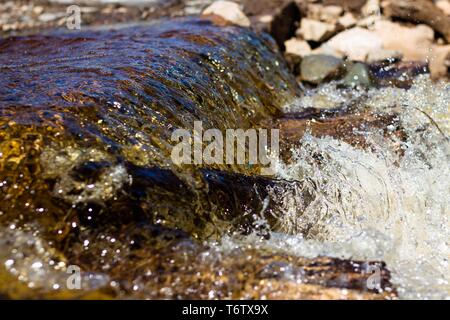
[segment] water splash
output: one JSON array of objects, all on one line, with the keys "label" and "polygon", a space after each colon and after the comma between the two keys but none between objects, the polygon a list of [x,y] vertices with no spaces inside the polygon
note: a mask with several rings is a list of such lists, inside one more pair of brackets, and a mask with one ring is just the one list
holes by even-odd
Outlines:
[{"label": "water splash", "polygon": [[[319,138],[306,134],[300,142],[301,148],[293,149],[293,161],[288,164],[279,164],[278,176],[284,179],[301,181],[304,190],[313,196],[312,202],[302,199],[303,192],[288,192],[278,197],[284,213],[280,223],[282,231],[293,235],[275,234],[269,245],[298,255],[317,256],[323,255],[359,259],[377,259],[385,261],[393,274],[393,283],[397,285],[400,298],[450,298],[449,250],[450,228],[449,220],[450,208],[450,170],[449,165],[450,153],[447,135],[449,131],[450,86],[446,84],[434,84],[425,76],[420,76],[409,90],[395,88],[373,89],[367,93],[367,100],[359,108],[383,113],[395,111],[399,114],[401,126],[405,128],[408,137],[406,141],[399,141],[392,137],[386,137],[376,130],[367,130],[364,134],[371,147],[366,150],[358,149],[344,142],[329,137]],[[400,151],[394,148],[400,144]]]}]

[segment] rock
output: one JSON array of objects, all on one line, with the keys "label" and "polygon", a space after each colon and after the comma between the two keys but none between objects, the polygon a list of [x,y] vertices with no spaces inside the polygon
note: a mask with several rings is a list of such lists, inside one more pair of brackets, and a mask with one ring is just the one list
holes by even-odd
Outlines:
[{"label": "rock", "polygon": [[44,22],[48,22],[53,21],[65,16],[65,13],[43,13],[38,17],[39,21]]},{"label": "rock", "polygon": [[363,7],[367,0],[324,0],[321,2],[325,5],[338,5],[344,8],[344,10],[349,11],[359,11]]},{"label": "rock", "polygon": [[338,19],[338,23],[343,27],[346,29],[351,27],[355,25],[357,21],[353,14],[350,12],[346,12],[343,16]]},{"label": "rock", "polygon": [[388,1],[384,7],[383,11],[386,16],[392,18],[397,18],[417,24],[418,23],[423,23],[428,25],[436,31],[443,35],[447,42],[450,42],[450,17],[448,16],[431,1],[427,0],[397,0],[395,1]]},{"label": "rock", "polygon": [[33,13],[37,15],[40,15],[42,12],[43,14],[44,8],[41,6],[35,6],[33,9]]},{"label": "rock", "polygon": [[301,20],[301,27],[297,30],[296,34],[302,37],[306,40],[314,41],[319,42],[326,41],[336,33],[336,25],[306,18]]},{"label": "rock", "polygon": [[318,20],[331,23],[335,23],[341,15],[342,15],[343,11],[342,7],[334,5],[326,6],[321,5],[317,4],[310,4],[308,7],[308,12],[307,16],[311,19]]},{"label": "rock", "polygon": [[302,57],[300,56],[288,53],[285,53],[284,57],[287,64],[291,73],[295,75],[295,76],[299,76],[300,74],[300,66],[302,59]]},{"label": "rock", "polygon": [[329,46],[325,43],[319,47],[311,51],[313,52],[310,53],[315,54],[320,54],[329,55],[342,59],[346,56],[342,53],[335,50]]},{"label": "rock", "polygon": [[450,1],[446,0],[439,0],[435,2],[435,5],[440,9],[447,15],[450,16]]},{"label": "rock", "polygon": [[364,6],[362,7],[361,12],[363,15],[364,16],[381,15],[380,5],[380,1],[378,0],[368,0]]},{"label": "rock", "polygon": [[295,38],[291,38],[291,39],[285,42],[286,52],[286,54],[290,54],[295,55],[302,57],[307,55],[311,53],[311,48],[307,42],[306,41]]},{"label": "rock", "polygon": [[[390,114],[376,115],[363,112],[356,115],[342,115],[331,117],[330,118],[326,108],[319,110],[313,110],[311,114],[297,117],[301,119],[291,118],[285,119],[281,118],[277,120],[279,129],[282,133],[287,146],[298,144],[307,131],[314,136],[319,137],[332,137],[346,142],[355,147],[364,148],[370,147],[370,143],[368,136],[359,134],[359,132],[368,128],[377,129],[381,129],[385,135],[394,135],[400,138],[405,135],[403,130],[399,129],[394,132],[389,132],[388,126],[394,124],[396,128],[401,128],[399,121],[395,114]],[[281,149],[284,149],[282,144]],[[316,119],[320,121],[313,121]]]},{"label": "rock", "polygon": [[440,46],[437,45],[433,47],[433,54],[429,61],[429,67],[431,75],[433,79],[438,79],[449,75],[450,61],[450,45]]},{"label": "rock", "polygon": [[311,55],[304,57],[301,63],[301,80],[314,84],[318,84],[325,81],[329,80],[337,76],[341,73],[343,64],[343,60],[332,56],[319,54],[315,55]]},{"label": "rock", "polygon": [[357,27],[349,29],[338,34],[328,41],[326,44],[333,49],[346,55],[350,60],[363,61],[365,60],[369,52],[378,49],[382,49],[382,42],[379,36],[368,30]]},{"label": "rock", "polygon": [[418,75],[429,74],[428,63],[421,61],[400,61],[388,65],[384,62],[374,63],[370,65],[371,73],[376,81],[377,86],[386,87],[395,87],[407,89],[411,87],[415,79]]},{"label": "rock", "polygon": [[379,15],[371,15],[357,21],[356,25],[360,27],[371,29],[376,22],[381,20],[383,18]]},{"label": "rock", "polygon": [[404,57],[403,56],[402,52],[394,50],[378,49],[370,52],[369,53],[367,57],[366,61],[370,63],[376,62],[387,61],[396,61],[400,60]]},{"label": "rock", "polygon": [[279,12],[275,14],[273,19],[270,25],[270,33],[274,38],[281,50],[285,51],[284,43],[289,39],[294,36],[299,22],[301,18],[301,13],[299,8],[293,0],[283,7]]},{"label": "rock", "polygon": [[372,85],[372,81],[369,69],[365,64],[361,63],[356,63],[351,65],[347,69],[347,73],[342,81],[345,86],[352,87],[362,87],[367,88]]},{"label": "rock", "polygon": [[202,12],[203,15],[209,15],[214,14],[222,17],[226,20],[240,26],[245,27],[250,27],[250,21],[246,15],[242,11],[239,4],[229,1],[215,1]]},{"label": "rock", "polygon": [[426,60],[430,54],[430,50],[434,37],[434,33],[432,29],[425,25],[420,25],[413,27],[408,27],[400,25],[400,24],[388,21],[379,21],[375,23],[373,32],[381,39],[384,49],[398,51],[402,52],[405,60]]},{"label": "rock", "polygon": [[[33,209],[44,203],[48,213],[56,217],[67,213],[66,203],[70,207],[74,201],[82,207],[92,201],[110,201],[110,212],[121,213],[120,206],[132,206],[137,200],[131,193],[118,200],[113,195],[129,185],[127,176],[132,168],[126,168],[121,164],[126,162],[143,169],[171,162],[170,142],[171,130],[178,127],[191,130],[195,113],[201,114],[204,121],[221,129],[237,127],[236,121],[243,125],[253,117],[252,122],[277,114],[282,107],[300,93],[294,77],[285,66],[278,52],[251,30],[233,25],[217,26],[207,19],[188,18],[161,23],[156,26],[136,26],[113,31],[85,31],[61,33],[41,35],[0,39],[0,65],[9,65],[13,57],[16,64],[31,67],[3,68],[0,83],[0,181],[11,180],[11,187],[2,187],[0,194],[0,224],[8,217],[12,219],[25,211],[24,202],[17,199],[26,199]],[[209,222],[201,223],[197,214],[190,224],[184,204],[163,218],[169,224],[175,222],[171,217],[183,217],[177,227],[198,236],[211,234],[211,230],[203,229]],[[162,198],[154,201],[149,198],[141,203],[151,218]],[[151,118],[155,113],[168,111],[171,115],[169,120]],[[129,69],[130,65],[154,65],[152,71],[147,73],[144,69]],[[186,183],[196,183],[192,169],[186,168]],[[87,62],[81,66],[76,59],[66,59],[71,55],[83,55]],[[249,52],[253,53],[251,65],[238,60],[248,56]],[[27,214],[30,223],[38,222],[39,216]],[[179,192],[168,202],[175,205]],[[238,90],[232,96],[222,91]],[[12,202],[22,204],[14,208],[9,207]],[[96,55],[85,55],[91,50],[95,50]],[[49,114],[43,115],[41,107],[46,109]],[[20,81],[26,73],[28,81]],[[92,66],[98,71],[93,77]],[[16,53],[20,50],[23,54],[19,58]],[[241,170],[255,170],[246,166]],[[135,186],[144,192],[139,183]],[[207,216],[214,217],[209,209]],[[156,145],[154,141],[166,142]],[[93,183],[95,188],[86,188]],[[205,54],[206,48],[211,56]]]},{"label": "rock", "polygon": [[259,17],[258,18],[259,22],[266,24],[270,24],[272,22],[273,18],[273,16],[271,15],[263,15]]}]

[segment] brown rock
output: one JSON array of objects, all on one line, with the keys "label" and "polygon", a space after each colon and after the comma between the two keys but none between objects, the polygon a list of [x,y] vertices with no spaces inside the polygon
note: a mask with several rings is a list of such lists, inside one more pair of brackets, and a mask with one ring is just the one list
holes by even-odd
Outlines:
[{"label": "brown rock", "polygon": [[291,0],[242,0],[244,13],[248,16],[254,29],[258,31],[263,31],[269,33],[276,41],[279,47],[283,50],[285,49],[284,42],[291,38],[295,35],[295,30],[299,27],[302,14],[306,13],[306,6],[301,2],[297,3]]},{"label": "brown rock", "polygon": [[286,147],[282,146],[282,150],[287,149],[287,146],[295,145],[301,139],[308,129],[313,136],[320,137],[330,136],[348,143],[355,147],[364,148],[370,147],[366,139],[368,137],[355,133],[361,130],[367,130],[367,128],[382,128],[385,135],[393,134],[401,138],[404,136],[401,130],[392,132],[387,129],[389,125],[400,127],[395,115],[381,115],[371,114],[349,115],[344,115],[333,117],[323,118],[323,113],[319,111],[316,115],[312,109],[313,114],[301,119],[302,115],[298,115],[294,118],[283,118],[278,120],[278,125],[280,129],[282,140]]},{"label": "brown rock", "polygon": [[342,7],[334,5],[326,6],[321,5],[317,4],[310,4],[308,7],[308,12],[307,14],[308,18],[327,22],[334,23],[338,20],[338,18],[342,15],[343,11]]},{"label": "brown rock", "polygon": [[433,47],[433,54],[429,61],[429,67],[431,75],[433,79],[438,79],[449,75],[450,61],[450,45],[442,46],[437,46],[437,45]]},{"label": "brown rock", "polygon": [[450,17],[449,17],[431,1],[425,0],[398,0],[394,1],[389,1],[384,8],[384,14],[389,17],[394,18],[398,18],[415,23],[423,23],[428,25],[438,32],[443,35],[447,42],[450,42]]},{"label": "brown rock", "polygon": [[301,13],[299,8],[295,2],[290,2],[279,11],[274,17],[270,24],[270,33],[274,38],[281,50],[285,50],[284,42],[294,36],[299,22],[301,18]]},{"label": "brown rock", "polygon": [[368,0],[324,0],[321,2],[325,5],[337,5],[342,7],[347,11],[358,11],[364,6],[367,1]]}]

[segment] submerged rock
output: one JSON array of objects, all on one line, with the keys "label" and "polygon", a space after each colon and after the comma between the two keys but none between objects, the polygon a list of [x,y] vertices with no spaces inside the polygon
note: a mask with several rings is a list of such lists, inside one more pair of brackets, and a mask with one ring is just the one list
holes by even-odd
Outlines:
[{"label": "submerged rock", "polygon": [[[53,33],[43,36],[9,38],[0,41],[0,125],[0,294],[9,298],[354,298],[388,298],[396,295],[389,281],[389,273],[383,264],[326,258],[305,259],[282,251],[248,246],[218,245],[210,240],[234,231],[245,234],[254,232],[257,238],[266,237],[268,228],[284,231],[277,218],[276,204],[271,195],[278,190],[297,192],[299,182],[288,182],[253,176],[257,168],[245,165],[175,166],[170,157],[172,132],[178,128],[192,130],[194,120],[202,120],[205,128],[252,128],[279,115],[284,105],[300,95],[299,89],[270,38],[213,18],[215,22],[199,19],[178,20],[150,26],[143,26],[107,31],[84,31],[80,33]],[[370,265],[375,265],[381,272],[380,289],[367,289]],[[67,284],[74,266],[80,272],[81,290],[70,290]],[[305,192],[304,202],[312,201]]]}]

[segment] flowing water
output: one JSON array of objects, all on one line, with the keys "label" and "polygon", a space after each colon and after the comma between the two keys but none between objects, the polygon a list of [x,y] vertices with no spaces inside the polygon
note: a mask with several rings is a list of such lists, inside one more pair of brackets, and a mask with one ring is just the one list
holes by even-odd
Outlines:
[{"label": "flowing water", "polygon": [[[448,137],[450,130],[450,87],[448,83],[434,84],[424,75],[417,78],[410,89],[387,88],[373,89],[367,93],[351,92],[354,97],[367,96],[359,105],[360,110],[368,109],[383,113],[397,111],[401,126],[406,128],[407,141],[396,141],[391,137],[385,137],[377,130],[368,130],[354,133],[365,136],[371,147],[363,150],[331,137],[317,138],[310,135],[304,135],[300,148],[293,148],[293,163],[279,165],[277,175],[282,179],[303,181],[315,200],[299,209],[302,193],[287,192],[279,196],[283,207],[282,230],[294,235],[275,234],[268,244],[295,254],[310,256],[323,255],[368,260],[381,260],[386,262],[401,298],[450,298],[450,270],[449,266],[450,250],[450,195],[450,153]],[[315,91],[327,92],[327,97],[338,106],[349,90],[339,90],[334,83]],[[312,97],[308,96],[285,108],[291,112],[302,110]]]},{"label": "flowing water", "polygon": [[[300,298],[298,291],[315,298],[362,298],[367,289],[358,274],[374,260],[385,262],[394,287],[400,298],[449,298],[449,200],[450,85],[430,82],[427,75],[419,76],[409,89],[383,87],[369,90],[343,89],[336,81],[301,93],[270,39],[238,27],[220,26],[196,19],[110,31],[88,31],[83,34],[54,34],[2,40],[0,44],[0,128],[0,293],[8,297],[107,298]],[[318,95],[330,110],[351,103],[353,113],[395,114],[396,121],[383,128],[355,127],[351,134],[364,137],[367,147],[354,146],[335,137],[317,137],[308,133],[291,147],[292,158],[278,162],[275,180],[254,176],[255,168],[234,166],[202,168],[177,168],[170,163],[168,138],[175,128],[192,129],[194,120],[203,120],[207,128],[252,128],[264,119],[301,112],[313,105]],[[69,264],[81,268],[82,291],[65,289]],[[230,224],[247,225],[246,232],[233,233]],[[394,288],[384,282],[383,289],[390,293]],[[403,130],[404,139],[393,133]]]}]

